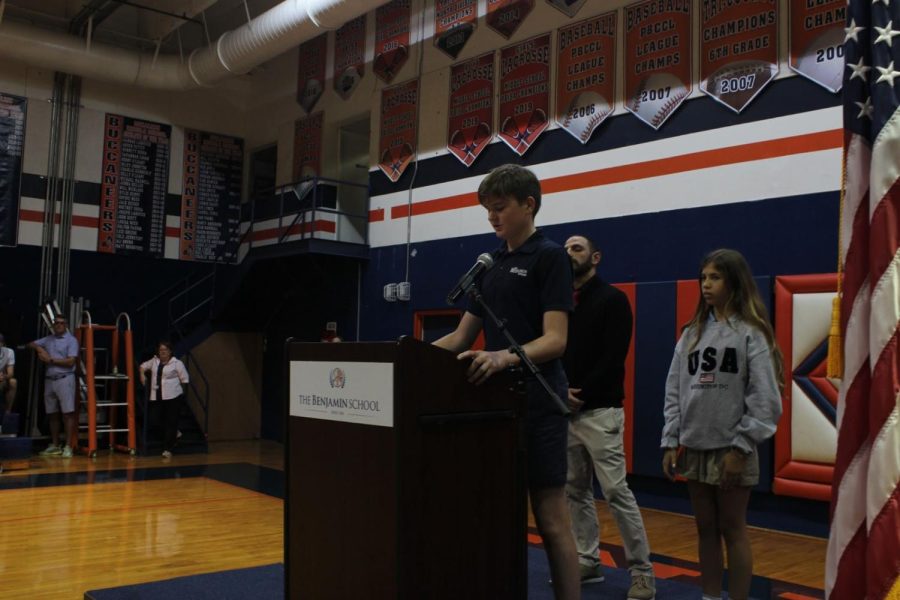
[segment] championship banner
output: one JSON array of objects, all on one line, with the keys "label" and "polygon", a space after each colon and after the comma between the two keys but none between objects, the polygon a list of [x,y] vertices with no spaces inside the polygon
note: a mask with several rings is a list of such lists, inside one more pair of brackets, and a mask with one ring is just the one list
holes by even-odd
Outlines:
[{"label": "championship banner", "polygon": [[493,137],[493,113],[494,51],[451,66],[448,120],[448,150],[466,166],[471,166]]},{"label": "championship banner", "polygon": [[812,2],[805,0],[790,0],[789,65],[791,69],[832,92],[838,92],[842,87],[842,80],[844,68],[844,49],[847,0],[819,0]]},{"label": "championship banner", "polygon": [[20,201],[20,187],[25,136],[26,98],[4,94],[0,94],[0,246],[15,246],[17,241]]},{"label": "championship banner", "polygon": [[501,124],[499,136],[513,151],[522,156],[548,126],[550,64],[550,34],[548,33],[501,49],[500,67],[499,120]]},{"label": "championship banner", "polygon": [[625,7],[625,108],[657,130],[681,104],[692,90],[691,47],[691,0],[648,0]]},{"label": "championship banner", "polygon": [[534,6],[534,0],[487,0],[487,8],[486,21],[489,27],[497,32],[507,39],[509,39],[532,10]]},{"label": "championship banner", "polygon": [[240,236],[238,226],[240,222],[243,155],[243,140],[239,138],[187,129],[185,133],[183,164],[183,178],[179,256],[183,260],[193,260],[235,262]]},{"label": "championship banner", "polygon": [[353,92],[364,75],[365,61],[366,15],[362,15],[344,24],[335,33],[335,44],[333,80],[334,89],[341,98],[346,100]]},{"label": "championship banner", "polygon": [[435,0],[435,23],[434,44],[452,58],[456,59],[467,41],[475,30],[477,19],[477,0]]},{"label": "championship banner", "polygon": [[98,232],[98,251],[106,253],[141,254],[163,257],[166,219],[165,208],[168,184],[171,126],[112,114],[106,114],[103,151],[100,214]]},{"label": "championship banner", "polygon": [[617,13],[613,11],[563,28],[558,31],[556,116],[555,121],[566,131],[584,144],[588,141],[595,130],[614,109],[616,97],[616,35]]},{"label": "championship banner", "polygon": [[322,140],[323,118],[324,113],[320,111],[305,118],[300,118],[295,122],[292,181],[296,182],[318,176],[320,172]]},{"label": "championship banner", "polygon": [[586,0],[547,0],[548,3],[570,17],[574,17],[579,10],[584,5]]},{"label": "championship banner", "polygon": [[738,113],[746,107],[778,73],[778,0],[758,0],[754,3],[741,3],[728,5],[720,0],[702,0],[701,29],[700,86],[702,91]]},{"label": "championship banner", "polygon": [[326,69],[327,34],[322,34],[300,45],[299,52],[297,87],[297,101],[306,112],[309,114],[324,91]]},{"label": "championship banner", "polygon": [[373,62],[373,70],[377,77],[386,83],[390,83],[406,62],[409,54],[411,9],[410,0],[393,0],[376,9],[375,55]]},{"label": "championship banner", "polygon": [[416,153],[418,89],[419,79],[414,79],[405,83],[382,89],[381,106],[381,128],[379,146],[379,167],[392,182],[398,182]]}]

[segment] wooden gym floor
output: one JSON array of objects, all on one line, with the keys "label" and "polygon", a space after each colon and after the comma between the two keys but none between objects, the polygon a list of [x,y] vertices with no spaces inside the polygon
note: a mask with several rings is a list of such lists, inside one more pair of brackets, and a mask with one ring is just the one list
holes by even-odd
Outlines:
[{"label": "wooden gym floor", "polygon": [[[70,459],[33,457],[29,469],[2,473],[0,481],[0,598],[82,599],[84,591],[283,561],[283,477],[283,446],[270,441],[212,443],[209,454],[176,455],[171,459],[102,454],[93,461],[82,456]],[[753,528],[751,532],[756,575],[773,580],[769,597],[790,600],[821,598],[826,543],[824,539]],[[696,551],[694,525],[691,517],[650,509],[641,509],[659,576],[696,577]],[[598,502],[605,561],[622,563],[621,540],[604,503]],[[532,530],[531,541],[540,541]]]}]

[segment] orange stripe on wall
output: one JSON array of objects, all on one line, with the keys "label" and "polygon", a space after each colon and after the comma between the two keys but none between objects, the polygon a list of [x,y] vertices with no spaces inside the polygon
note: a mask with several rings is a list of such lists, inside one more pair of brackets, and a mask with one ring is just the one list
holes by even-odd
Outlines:
[{"label": "orange stripe on wall", "polygon": [[840,128],[832,130],[697,152],[581,173],[549,179],[542,181],[542,192],[546,194],[635,180],[752,161],[838,148],[843,146],[843,132]]},{"label": "orange stripe on wall", "polygon": [[[95,217],[89,217],[85,216],[73,215],[72,220],[73,226],[98,228],[99,219]],[[43,223],[44,215],[42,211],[23,209],[20,212],[20,220],[23,221]],[[61,216],[57,213],[54,217],[54,224],[59,225]]]},{"label": "orange stripe on wall", "polygon": [[[544,179],[541,184],[543,194],[556,193],[715,167],[832,149],[841,148],[843,143],[843,132],[840,128],[822,132],[818,132],[691,153],[552,178]],[[412,207],[412,216],[458,209],[478,205],[476,192],[462,194],[414,203]],[[410,212],[407,204],[391,207],[391,219],[407,218]],[[372,218],[374,211],[370,211],[370,222],[384,220],[383,208],[377,219]]]},{"label": "orange stripe on wall", "polygon": [[[97,228],[100,220],[96,217],[73,215],[72,220],[73,226],[92,228]],[[44,212],[35,210],[23,209],[20,212],[20,221],[43,223]],[[176,227],[165,227],[166,237],[180,237],[180,230]],[[54,224],[59,225],[61,216],[57,213],[54,217]]]},{"label": "orange stripe on wall", "polygon": [[[473,206],[477,206],[479,204],[476,192],[472,192],[463,194],[416,203],[412,204],[412,215],[419,215],[440,212]],[[391,207],[391,219],[406,218],[409,213],[409,208],[407,204]]]}]

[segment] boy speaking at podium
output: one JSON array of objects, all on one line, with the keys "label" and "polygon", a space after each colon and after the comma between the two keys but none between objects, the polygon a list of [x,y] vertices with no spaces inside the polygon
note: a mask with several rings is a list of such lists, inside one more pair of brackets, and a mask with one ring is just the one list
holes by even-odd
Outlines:
[{"label": "boy speaking at podium", "polygon": [[[493,265],[485,271],[479,286],[484,303],[503,320],[509,333],[521,344],[528,359],[539,366],[542,375],[560,398],[567,398],[568,386],[561,360],[566,346],[568,315],[572,308],[572,281],[571,264],[564,249],[536,230],[534,219],[541,206],[540,182],[530,170],[510,164],[493,169],[478,187],[478,199],[487,211],[488,221],[502,243],[492,254]],[[529,494],[533,513],[548,556],[555,596],[559,600],[573,600],[580,597],[578,562],[564,490],[567,476],[567,420],[535,378],[526,381],[527,407],[527,450]],[[436,341],[435,345],[457,353],[460,360],[472,360],[467,372],[470,382],[480,384],[499,371],[519,365],[521,358],[511,351],[506,336],[485,313],[481,304],[471,301],[455,331]],[[485,333],[485,350],[468,350],[483,328]]]}]

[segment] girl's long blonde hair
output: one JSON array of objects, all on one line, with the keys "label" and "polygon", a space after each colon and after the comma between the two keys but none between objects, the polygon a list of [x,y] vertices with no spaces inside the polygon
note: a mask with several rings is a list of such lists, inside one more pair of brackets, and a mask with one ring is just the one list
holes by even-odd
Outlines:
[{"label": "girl's long blonde hair", "polygon": [[[780,391],[784,386],[783,356],[776,341],[767,310],[762,300],[748,264],[740,252],[730,249],[717,249],[706,255],[701,262],[700,271],[711,264],[722,276],[729,294],[725,307],[725,313],[729,315],[737,315],[740,319],[761,331],[768,344],[776,378]],[[710,314],[713,309],[701,295],[692,319],[684,326],[685,331],[692,326],[696,327],[696,337],[692,343],[691,350],[696,346],[702,335]]]}]

